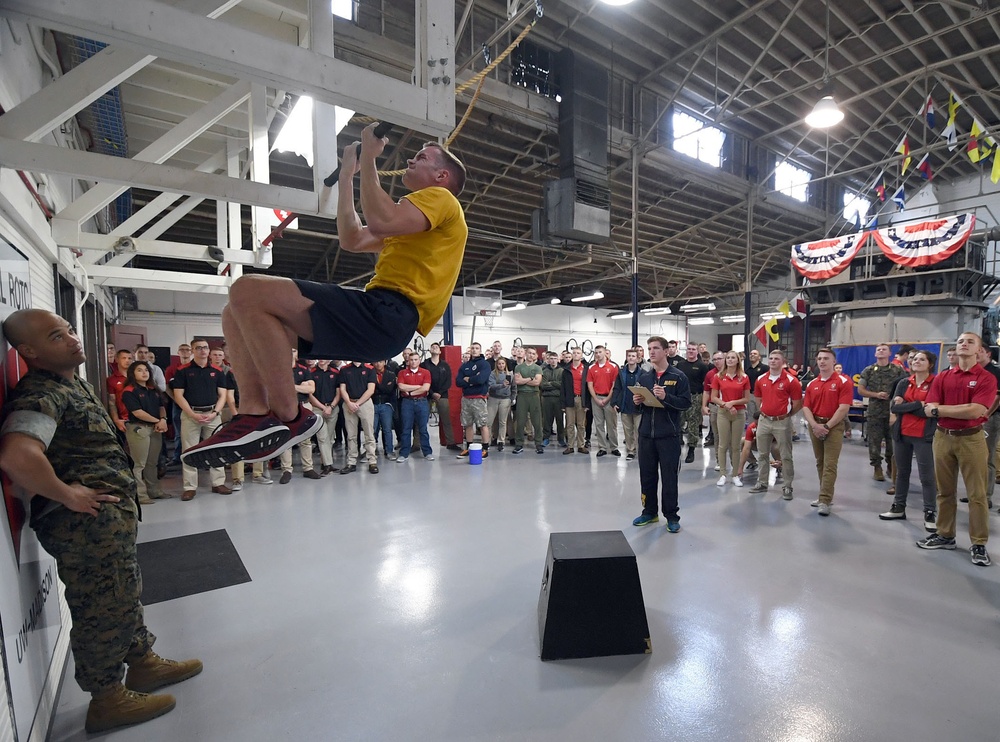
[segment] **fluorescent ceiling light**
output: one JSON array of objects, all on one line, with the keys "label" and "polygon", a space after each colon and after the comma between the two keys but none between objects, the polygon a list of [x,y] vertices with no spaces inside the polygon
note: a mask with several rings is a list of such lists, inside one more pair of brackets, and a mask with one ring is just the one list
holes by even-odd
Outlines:
[{"label": "fluorescent ceiling light", "polygon": [[688,319],[688,324],[693,326],[698,325],[707,325],[714,324],[714,319],[711,317],[693,317]]},{"label": "fluorescent ceiling light", "polygon": [[518,302],[512,306],[507,307],[502,311],[515,311],[522,310],[527,308],[527,304],[523,302]]},{"label": "fluorescent ceiling light", "polygon": [[[271,151],[292,152],[303,157],[311,168],[313,164],[313,99],[308,96],[301,96],[296,102],[275,141]],[[354,115],[353,111],[335,105],[335,134],[339,134],[348,123]]]},{"label": "fluorescent ceiling light", "polygon": [[593,294],[571,298],[571,302],[582,302],[594,300],[598,300],[604,298],[604,294],[600,291],[595,291]]},{"label": "fluorescent ceiling light", "polygon": [[707,303],[691,304],[684,305],[679,309],[683,312],[704,311],[713,311],[717,308],[714,303],[708,302]]},{"label": "fluorescent ceiling light", "polygon": [[550,304],[552,305],[556,305],[561,304],[561,299],[557,297],[554,297],[550,299]]},{"label": "fluorescent ceiling light", "polygon": [[781,312],[771,312],[767,313],[761,313],[760,318],[764,320],[777,319],[782,319],[787,318],[785,314]]},{"label": "fluorescent ceiling light", "polygon": [[609,315],[609,319],[615,320],[624,319],[630,319],[634,316],[632,312],[627,313],[613,314]]},{"label": "fluorescent ceiling light", "polygon": [[745,315],[730,315],[721,317],[721,321],[724,323],[728,323],[745,322]]},{"label": "fluorescent ceiling light", "polygon": [[665,315],[672,314],[671,308],[667,307],[654,307],[640,310],[642,314],[650,316],[657,315]]},{"label": "fluorescent ceiling light", "polygon": [[814,128],[829,128],[841,122],[844,118],[844,114],[839,108],[832,94],[825,95],[817,102],[812,110],[805,118],[805,122],[810,126]]},{"label": "fluorescent ceiling light", "polygon": [[632,2],[632,0],[601,0],[602,3],[611,6],[621,6],[626,5]]}]

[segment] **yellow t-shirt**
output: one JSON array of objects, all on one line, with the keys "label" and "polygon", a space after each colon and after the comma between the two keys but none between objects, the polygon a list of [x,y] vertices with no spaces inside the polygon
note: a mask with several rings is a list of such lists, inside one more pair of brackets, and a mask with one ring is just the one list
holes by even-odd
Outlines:
[{"label": "yellow t-shirt", "polygon": [[404,197],[424,214],[430,223],[430,229],[416,234],[386,237],[377,262],[373,279],[367,284],[366,289],[381,288],[399,292],[411,300],[419,313],[418,331],[425,336],[431,331],[446,309],[458,279],[468,235],[463,209],[453,194],[443,187],[429,187],[414,192]]}]

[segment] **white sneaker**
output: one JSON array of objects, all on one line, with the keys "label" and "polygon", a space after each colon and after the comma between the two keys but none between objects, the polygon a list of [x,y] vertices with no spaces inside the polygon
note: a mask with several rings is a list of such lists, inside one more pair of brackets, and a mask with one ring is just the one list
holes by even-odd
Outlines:
[{"label": "white sneaker", "polygon": [[424,460],[427,461],[434,461],[436,457],[432,454],[431,454],[429,455],[424,456]]},{"label": "white sneaker", "polygon": [[831,511],[830,504],[826,503],[819,503],[818,507],[818,511],[819,515],[824,516],[829,516]]},{"label": "white sneaker", "polygon": [[403,464],[407,462],[408,458],[409,457],[405,456],[400,455],[395,459],[396,463]]},{"label": "white sneaker", "polygon": [[727,482],[727,477],[722,475],[716,483],[717,486],[724,486]]},{"label": "white sneaker", "polygon": [[721,471],[721,469],[720,465],[716,465],[714,468],[714,471]]},{"label": "white sneaker", "polygon": [[254,484],[259,484],[268,485],[273,484],[273,479],[267,476],[263,476],[255,475],[252,480]]},{"label": "white sneaker", "polygon": [[743,483],[741,477],[737,476],[734,476],[732,482],[735,487],[743,487]]},{"label": "white sneaker", "polygon": [[242,490],[243,486],[243,480],[234,480],[231,488],[233,492]]}]

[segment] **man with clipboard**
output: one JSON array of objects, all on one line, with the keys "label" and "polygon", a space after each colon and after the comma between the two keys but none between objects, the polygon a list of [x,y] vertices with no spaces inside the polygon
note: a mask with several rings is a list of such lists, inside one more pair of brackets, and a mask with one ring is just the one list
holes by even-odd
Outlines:
[{"label": "man with clipboard", "polygon": [[631,388],[634,403],[640,408],[642,417],[639,428],[638,454],[643,511],[632,523],[636,526],[643,526],[658,522],[659,505],[658,492],[662,478],[662,509],[669,533],[677,533],[680,529],[678,510],[678,479],[682,433],[681,412],[692,406],[691,394],[687,376],[669,365],[666,353],[667,341],[658,335],[647,339],[647,348],[652,369],[640,374],[637,385]]}]

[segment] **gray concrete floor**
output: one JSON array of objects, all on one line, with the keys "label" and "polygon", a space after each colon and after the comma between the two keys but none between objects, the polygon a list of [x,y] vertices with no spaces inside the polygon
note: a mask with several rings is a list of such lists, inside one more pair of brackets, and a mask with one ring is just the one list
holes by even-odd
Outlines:
[{"label": "gray concrete floor", "polygon": [[[179,699],[176,710],[152,722],[106,735],[111,740],[169,741],[372,740],[804,740],[998,740],[1000,735],[996,690],[1000,685],[1000,566],[978,568],[969,563],[966,510],[960,505],[958,552],[923,552],[913,545],[924,533],[918,506],[907,522],[877,520],[891,500],[871,477],[865,446],[856,439],[845,444],[833,514],[822,519],[810,505],[818,484],[808,442],[794,446],[798,472],[793,502],[783,502],[776,487],[764,496],[714,484],[718,476],[705,450],[680,472],[682,532],[671,536],[661,524],[637,530],[630,523],[640,511],[636,463],[607,457],[495,453],[476,468],[441,450],[435,462],[384,463],[377,477],[364,472],[309,481],[297,474],[290,485],[250,486],[228,498],[210,494],[205,486],[193,502],[165,501],[146,508],[140,538],[150,540],[225,528],[245,562],[253,582],[150,606],[145,614],[163,656],[203,658],[205,673],[169,690]],[[637,555],[653,646],[652,655],[541,663],[536,610],[548,536],[553,531],[623,530]],[[80,741],[88,698],[75,686],[70,659],[50,739]]]}]

